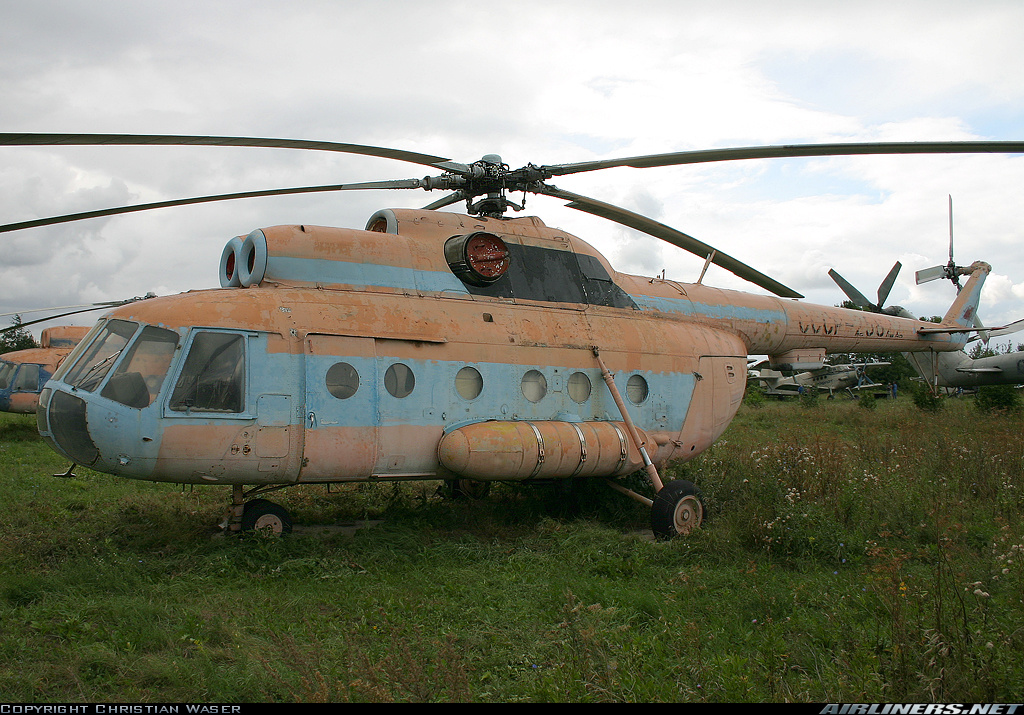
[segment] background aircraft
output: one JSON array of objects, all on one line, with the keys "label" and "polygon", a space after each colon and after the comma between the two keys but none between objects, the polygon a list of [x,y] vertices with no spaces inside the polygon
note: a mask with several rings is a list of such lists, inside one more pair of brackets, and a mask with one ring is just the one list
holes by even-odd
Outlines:
[{"label": "background aircraft", "polygon": [[888,362],[864,362],[866,363],[828,365],[816,370],[807,371],[788,376],[767,366],[755,367],[752,371],[752,379],[761,384],[765,395],[780,398],[798,396],[807,390],[827,391],[829,400],[833,398],[837,392],[847,392],[852,398],[855,390],[862,390],[866,388],[881,388],[885,386],[874,382],[867,376],[866,369],[870,367],[890,365]]},{"label": "background aircraft", "polygon": [[32,348],[0,354],[0,411],[31,414],[35,413],[40,391],[64,359],[88,332],[88,328],[73,326],[57,326],[43,329],[39,348]]},{"label": "background aircraft", "polygon": [[1019,351],[972,359],[964,350],[948,353],[908,353],[904,355],[921,376],[933,387],[957,388],[1007,384],[1019,385],[1024,383],[1024,352]]}]

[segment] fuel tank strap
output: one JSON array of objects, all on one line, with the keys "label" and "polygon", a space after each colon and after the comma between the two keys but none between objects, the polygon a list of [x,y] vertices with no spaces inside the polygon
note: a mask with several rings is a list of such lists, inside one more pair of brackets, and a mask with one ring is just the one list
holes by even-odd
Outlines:
[{"label": "fuel tank strap", "polygon": [[539,474],[544,464],[545,456],[545,447],[543,435],[537,427],[531,422],[527,421],[526,423],[533,431],[537,440],[537,450],[538,450],[535,468],[528,478],[534,478]]}]

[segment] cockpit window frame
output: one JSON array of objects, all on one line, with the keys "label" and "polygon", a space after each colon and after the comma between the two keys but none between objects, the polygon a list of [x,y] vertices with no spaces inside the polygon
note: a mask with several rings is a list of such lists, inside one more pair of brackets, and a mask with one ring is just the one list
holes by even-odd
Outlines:
[{"label": "cockpit window frame", "polygon": [[[251,356],[251,341],[255,336],[251,331],[208,327],[192,327],[179,348],[180,354],[176,356],[170,370],[170,378],[160,397],[162,416],[170,419],[235,420],[255,420],[255,407],[249,395],[251,380],[252,363]],[[241,388],[242,412],[226,412],[211,410],[177,410],[171,408],[171,402],[196,341],[201,335],[210,333],[238,336],[242,339],[243,384]]]}]

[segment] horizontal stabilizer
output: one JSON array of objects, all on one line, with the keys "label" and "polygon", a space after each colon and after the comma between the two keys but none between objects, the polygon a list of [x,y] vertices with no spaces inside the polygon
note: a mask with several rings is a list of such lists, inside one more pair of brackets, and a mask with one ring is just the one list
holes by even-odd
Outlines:
[{"label": "horizontal stabilizer", "polygon": [[998,374],[1003,372],[1002,368],[996,367],[981,368],[959,367],[955,370],[962,373],[981,374],[989,373],[987,374]]},{"label": "horizontal stabilizer", "polygon": [[[929,327],[917,329],[918,334],[949,334],[958,333],[981,332],[977,326],[970,327]],[[1014,333],[1024,329],[1024,319],[1021,319],[1005,326],[994,328],[987,328],[983,331],[994,337],[1006,335]]]}]

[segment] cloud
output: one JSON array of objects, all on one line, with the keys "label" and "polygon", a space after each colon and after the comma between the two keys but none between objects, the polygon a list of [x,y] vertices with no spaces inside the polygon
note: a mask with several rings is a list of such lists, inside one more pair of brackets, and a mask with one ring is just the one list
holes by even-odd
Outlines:
[{"label": "cloud", "polygon": [[[748,144],[878,140],[1019,139],[1023,82],[1004,68],[1022,65],[1024,47],[1015,36],[1024,8],[1009,2],[828,3],[810,2],[523,2],[496,18],[492,7],[463,2],[178,2],[173,6],[100,0],[87,5],[40,1],[7,8],[0,31],[0,129],[6,131],[178,133],[274,136],[356,142],[431,152],[467,162],[496,151],[512,166]],[[855,157],[726,163],[640,170],[625,168],[559,178],[560,187],[639,211],[707,242],[827,305],[843,299],[825,273],[833,266],[869,296],[896,259],[906,264],[892,297],[919,314],[943,314],[952,291],[913,284],[913,271],[948,261],[947,196],[953,195],[957,262],[987,259],[1011,287],[992,277],[985,294],[985,314],[1024,316],[1016,206],[1024,159],[1004,156]],[[226,239],[261,226],[295,222],[359,227],[380,206],[422,206],[438,195],[352,194],[299,196],[162,210],[2,235],[0,312],[59,302],[216,286],[216,265]],[[420,176],[424,167],[388,160],[287,150],[189,148],[0,148],[0,223],[143,201],[262,188]],[[623,270],[695,280],[703,260],[545,198],[528,197],[528,211],[595,244]],[[750,286],[715,268],[704,281],[749,290]]]}]

